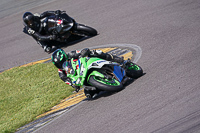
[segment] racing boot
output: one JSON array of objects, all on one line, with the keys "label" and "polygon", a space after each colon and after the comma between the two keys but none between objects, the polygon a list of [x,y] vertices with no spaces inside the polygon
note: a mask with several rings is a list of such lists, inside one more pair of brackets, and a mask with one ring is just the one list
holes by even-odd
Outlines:
[{"label": "racing boot", "polygon": [[[90,99],[91,98],[95,98],[98,94],[100,91],[96,89],[94,91],[93,87],[91,88],[88,86],[84,88],[84,92],[86,97]],[[94,88],[95,88],[95,87],[94,86]]]},{"label": "racing boot", "polygon": [[44,45],[44,51],[48,53],[49,55],[51,53],[52,49],[52,48],[46,45],[45,47]]},{"label": "racing boot", "polygon": [[42,41],[37,41],[37,43],[44,49],[45,53],[46,51],[49,55],[52,51],[52,46],[46,45],[48,44]]}]

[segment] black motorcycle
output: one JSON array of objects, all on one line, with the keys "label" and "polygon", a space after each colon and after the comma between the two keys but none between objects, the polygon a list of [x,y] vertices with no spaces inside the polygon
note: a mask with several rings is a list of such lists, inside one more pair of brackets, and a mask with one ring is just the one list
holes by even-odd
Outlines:
[{"label": "black motorcycle", "polygon": [[[82,24],[77,23],[74,19],[69,16],[64,12],[61,13],[56,15],[54,15],[48,16],[40,20],[43,25],[44,29],[43,27],[44,32],[50,35],[56,35],[57,38],[56,41],[50,42],[48,43],[52,43],[55,45],[53,46],[59,45],[64,43],[68,43],[74,41],[84,38],[92,37],[93,36],[97,35],[97,31],[93,28]],[[27,29],[28,31],[28,27],[26,25],[23,32],[28,34]],[[34,14],[35,16],[39,16],[39,14]],[[33,38],[36,40],[37,42],[37,38]]]},{"label": "black motorcycle", "polygon": [[61,42],[63,42],[67,40],[72,35],[74,35],[84,37],[89,37],[97,35],[97,31],[93,28],[82,24],[77,23],[76,21],[65,13],[64,13],[57,15],[53,15],[48,17],[43,20],[43,23],[46,23],[48,26],[49,33],[52,34],[57,35]]}]

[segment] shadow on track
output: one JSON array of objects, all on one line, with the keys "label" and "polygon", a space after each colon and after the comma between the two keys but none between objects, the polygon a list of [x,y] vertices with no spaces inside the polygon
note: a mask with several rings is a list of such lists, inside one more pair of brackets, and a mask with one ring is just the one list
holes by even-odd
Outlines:
[{"label": "shadow on track", "polygon": [[[128,86],[133,83],[133,82],[137,80],[138,79],[131,79],[127,81],[124,85],[123,89],[119,91],[114,92],[108,91],[101,91],[98,95],[93,98],[87,98],[82,101],[89,101],[96,100],[102,97],[107,97],[115,94],[123,90]],[[138,78],[140,78],[145,75],[146,75],[146,73],[142,73],[144,74],[140,77]]]}]

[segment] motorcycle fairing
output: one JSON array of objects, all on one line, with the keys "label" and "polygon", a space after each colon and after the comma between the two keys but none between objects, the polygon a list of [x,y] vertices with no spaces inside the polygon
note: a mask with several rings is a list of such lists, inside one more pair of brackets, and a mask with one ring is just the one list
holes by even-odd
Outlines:
[{"label": "motorcycle fairing", "polygon": [[87,77],[87,80],[86,78],[87,73],[89,69],[100,69],[105,65],[112,65],[113,67],[113,73],[116,77],[119,82],[122,82],[126,74],[124,69],[122,68],[116,63],[104,60],[96,57],[91,58],[87,58],[83,57],[85,58],[81,58],[75,61],[74,60],[72,57],[71,61],[72,67],[75,73],[73,74],[75,75],[69,75],[69,77],[70,77],[74,80],[73,83],[74,84],[77,79],[81,77],[80,85],[84,85],[85,79],[87,82],[92,75],[95,76],[103,78],[106,78],[104,74],[103,74],[97,70],[93,70]]},{"label": "motorcycle fairing", "polygon": [[71,19],[68,15],[60,16],[52,15],[48,17],[47,17],[44,22],[47,24],[47,29],[49,29],[48,33],[49,32],[55,32],[61,34],[65,34],[63,33],[68,32],[74,25],[72,17]]},{"label": "motorcycle fairing", "polygon": [[114,71],[113,72],[117,78],[120,82],[122,81],[125,75],[125,70],[123,70],[120,66],[116,65],[114,67]]}]

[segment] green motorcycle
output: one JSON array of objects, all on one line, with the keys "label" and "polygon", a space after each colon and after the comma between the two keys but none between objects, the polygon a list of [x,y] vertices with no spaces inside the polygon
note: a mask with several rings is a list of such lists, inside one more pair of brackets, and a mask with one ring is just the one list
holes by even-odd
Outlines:
[{"label": "green motorcycle", "polygon": [[120,64],[95,57],[81,57],[81,58],[77,60],[71,59],[72,60],[64,63],[63,64],[63,68],[67,71],[69,72],[68,77],[72,79],[72,83],[77,86],[80,86],[84,88],[84,91],[92,91],[96,90],[101,91],[118,91],[122,89],[123,89],[125,83],[131,78],[137,78],[143,75],[143,71],[142,68],[134,63],[130,62],[130,60],[128,60],[121,66]]}]

